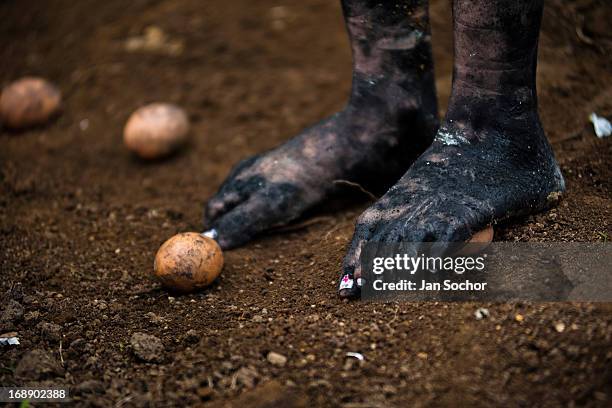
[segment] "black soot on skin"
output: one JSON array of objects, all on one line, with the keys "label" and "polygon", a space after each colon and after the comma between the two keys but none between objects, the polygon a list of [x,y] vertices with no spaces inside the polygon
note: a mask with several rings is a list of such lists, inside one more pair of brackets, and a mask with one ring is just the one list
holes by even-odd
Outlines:
[{"label": "black soot on skin", "polygon": [[358,183],[372,190],[384,191],[404,173],[409,166],[432,142],[438,123],[429,26],[426,1],[389,1],[343,0],[342,5],[353,54],[352,88],[349,100],[344,109],[305,130],[281,146],[241,162],[231,172],[216,194],[207,203],[204,222],[206,229],[215,228],[218,233],[218,241],[223,250],[244,244],[257,234],[272,227],[288,223],[328,197],[338,189],[337,179]]},{"label": "black soot on skin", "polygon": [[[537,110],[536,80],[537,45],[542,12],[542,0],[454,0],[454,25],[455,59],[452,91],[447,113],[431,145],[385,195],[359,217],[351,245],[344,262],[341,279],[345,284],[339,295],[346,297],[359,296],[358,279],[361,275],[359,260],[361,249],[366,242],[390,243],[401,242],[460,242],[468,240],[475,233],[498,221],[541,211],[555,204],[565,189],[564,181],[542,127]],[[346,285],[347,279],[355,284]]]}]

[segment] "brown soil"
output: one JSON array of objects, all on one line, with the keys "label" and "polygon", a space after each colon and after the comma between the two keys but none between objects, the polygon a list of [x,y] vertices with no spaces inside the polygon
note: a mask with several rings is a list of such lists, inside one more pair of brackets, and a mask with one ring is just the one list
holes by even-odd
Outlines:
[{"label": "brown soil", "polygon": [[[344,302],[335,297],[340,263],[356,217],[368,204],[365,198],[348,209],[317,214],[314,224],[265,236],[248,246],[226,253],[226,267],[214,286],[197,294],[171,297],[152,278],[152,262],[158,246],[175,232],[199,230],[203,202],[214,192],[235,161],[272,146],[342,106],[350,86],[350,55],[337,1],[307,0],[280,6],[278,1],[156,0],[121,1],[13,0],[0,3],[0,84],[28,74],[44,75],[64,91],[64,113],[46,127],[20,132],[0,132],[0,255],[2,306],[0,332],[17,331],[22,345],[0,348],[0,382],[3,386],[42,383],[73,386],[74,401],[83,406],[159,406],[209,404],[216,406],[301,406],[324,405],[348,407],[494,405],[514,406],[609,405],[612,398],[611,344],[612,309],[606,304],[491,304],[489,319],[475,320],[476,303],[385,304]],[[603,15],[611,16],[609,1],[547,1],[541,40],[539,79],[541,116],[568,183],[568,195],[556,210],[496,229],[496,240],[596,241],[610,238],[612,138],[597,140],[586,118],[591,111],[612,118],[611,39]],[[121,143],[122,127],[132,110],[151,101],[168,101],[185,107],[193,122],[193,143],[181,153],[165,161],[147,164],[130,156]],[[443,107],[449,91],[452,57],[449,2],[436,1],[431,4],[439,91]],[[183,41],[183,50],[126,51],[125,39],[142,33],[148,25],[159,26],[173,40]],[[344,357],[348,351],[364,353],[364,363]],[[283,358],[266,358],[270,351],[282,354]],[[566,327],[561,333],[554,328],[561,321]]]}]

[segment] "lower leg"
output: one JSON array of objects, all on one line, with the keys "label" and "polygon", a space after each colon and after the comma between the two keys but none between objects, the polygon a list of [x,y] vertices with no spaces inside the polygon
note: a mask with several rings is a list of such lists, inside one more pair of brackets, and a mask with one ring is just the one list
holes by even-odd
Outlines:
[{"label": "lower leg", "polygon": [[419,242],[428,241],[451,242],[468,240],[474,233],[497,221],[542,210],[553,204],[564,189],[564,183],[550,146],[543,132],[538,114],[535,78],[538,36],[542,10],[542,0],[454,0],[455,59],[452,91],[446,116],[432,144],[393,188],[360,217],[343,269],[342,297],[358,294],[357,280],[360,275],[359,257],[362,246],[367,242]]},{"label": "lower leg", "polygon": [[[465,135],[469,138],[482,128],[504,129],[500,137],[516,140],[521,139],[532,142],[543,140],[537,108],[536,73],[538,39],[542,12],[542,0],[455,0],[454,7],[455,60],[452,91],[444,128],[440,132],[450,131],[461,134],[462,127],[469,125]],[[534,126],[540,131],[534,132]]]}]

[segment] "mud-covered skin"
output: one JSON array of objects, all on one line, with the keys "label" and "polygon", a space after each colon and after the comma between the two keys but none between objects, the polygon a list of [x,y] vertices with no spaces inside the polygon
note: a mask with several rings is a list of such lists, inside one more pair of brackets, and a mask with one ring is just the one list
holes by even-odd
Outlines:
[{"label": "mud-covered skin", "polygon": [[452,92],[446,117],[436,135],[434,142],[399,181],[377,202],[360,216],[350,248],[344,262],[339,295],[346,297],[359,295],[360,269],[358,257],[365,242],[462,242],[492,223],[512,217],[542,211],[557,201],[564,190],[564,182],[541,125],[537,110],[535,78],[538,36],[542,10],[542,1],[522,0],[454,0],[455,63]]},{"label": "mud-covered skin", "polygon": [[383,191],[400,177],[408,167],[431,143],[438,123],[427,8],[422,0],[396,0],[383,2],[360,0],[343,0],[343,10],[353,52],[353,78],[350,100],[344,109],[303,132],[277,148],[239,163],[232,171],[216,195],[209,200],[205,213],[205,227],[217,229],[219,245],[224,249],[235,247],[246,242],[258,233],[275,226],[290,222],[334,192],[337,187],[336,179],[359,183],[369,188]]}]

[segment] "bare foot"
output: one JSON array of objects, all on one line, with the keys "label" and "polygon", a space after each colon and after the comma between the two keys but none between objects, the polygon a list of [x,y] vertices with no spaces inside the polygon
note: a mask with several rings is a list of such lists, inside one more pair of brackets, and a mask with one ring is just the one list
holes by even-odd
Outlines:
[{"label": "bare foot", "polygon": [[205,227],[217,229],[219,245],[225,249],[238,246],[248,241],[258,233],[279,225],[286,224],[326,198],[337,188],[335,180],[346,180],[365,185],[376,183],[379,190],[389,186],[398,179],[431,142],[437,126],[437,111],[427,14],[422,1],[391,1],[383,6],[379,3],[359,0],[344,0],[343,7],[354,55],[352,92],[346,108],[303,132],[279,147],[241,162],[232,171],[215,196],[208,201],[205,216]]},{"label": "bare foot", "polygon": [[565,188],[563,178],[542,128],[538,114],[535,81],[538,32],[542,9],[541,1],[515,0],[492,0],[487,2],[464,0],[455,0],[454,6],[456,55],[452,93],[446,117],[432,144],[397,183],[377,202],[360,216],[341,274],[340,295],[346,297],[359,295],[360,253],[364,243],[439,242],[438,250],[443,250],[444,243],[467,241],[477,232],[498,221],[544,210],[557,202]]}]

